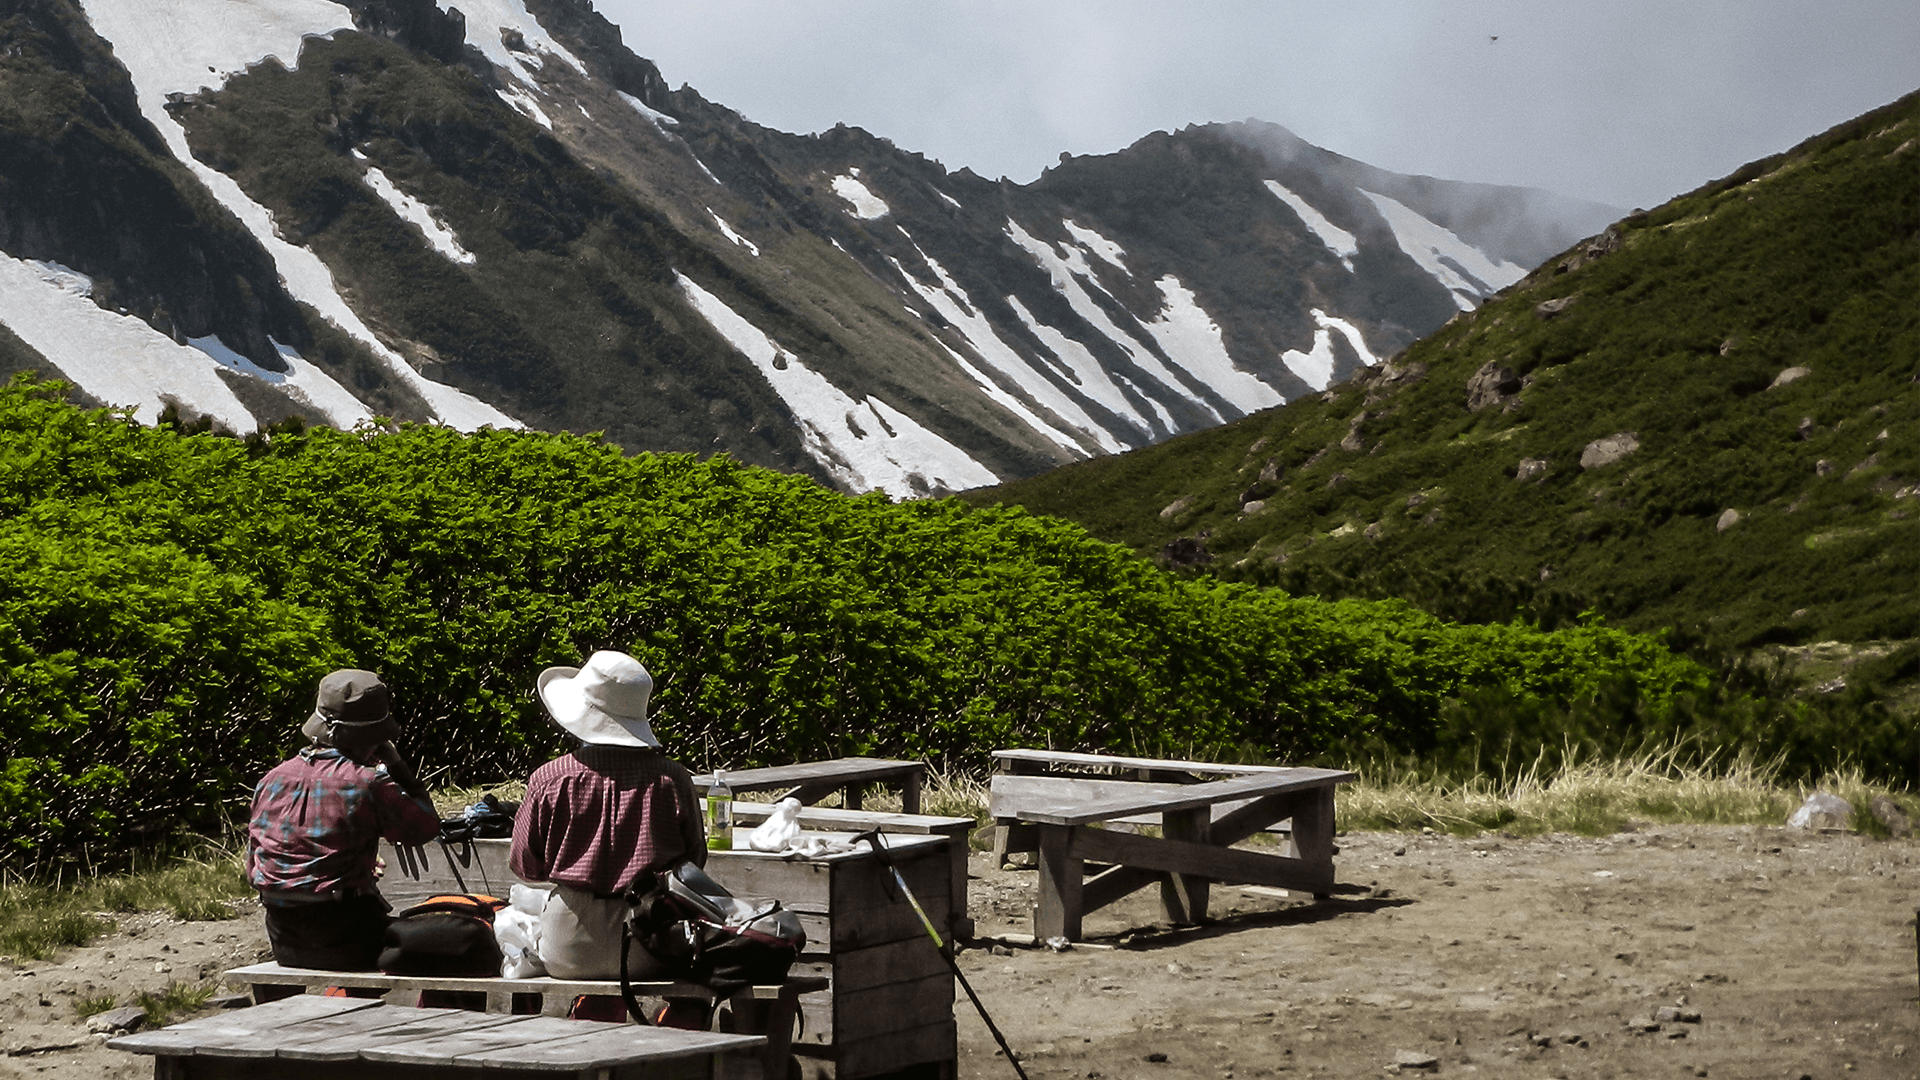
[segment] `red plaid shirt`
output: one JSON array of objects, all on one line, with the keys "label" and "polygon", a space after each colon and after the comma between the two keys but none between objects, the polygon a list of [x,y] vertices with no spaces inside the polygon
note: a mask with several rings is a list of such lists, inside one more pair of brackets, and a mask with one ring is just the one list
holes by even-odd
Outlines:
[{"label": "red plaid shirt", "polygon": [[326,893],[338,889],[372,889],[379,840],[384,837],[398,843],[421,844],[439,834],[439,820],[431,807],[406,795],[382,768],[361,766],[334,749],[308,748],[268,772],[255,788],[249,825],[246,867],[250,882],[258,890]]},{"label": "red plaid shirt", "polygon": [[510,859],[511,870],[523,880],[565,884],[602,893],[620,892],[643,875],[664,869],[686,856],[705,863],[704,828],[689,772],[657,749],[588,746],[543,765],[533,773],[515,822]]}]

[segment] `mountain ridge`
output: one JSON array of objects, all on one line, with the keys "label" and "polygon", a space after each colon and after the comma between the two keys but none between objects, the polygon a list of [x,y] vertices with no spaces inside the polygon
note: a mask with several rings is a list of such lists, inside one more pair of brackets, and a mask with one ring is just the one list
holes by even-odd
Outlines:
[{"label": "mountain ridge", "polygon": [[1920,92],[1753,163],[1567,249],[1494,298],[1345,386],[1201,433],[964,495],[970,503],[1007,502],[1068,519],[1167,565],[1322,596],[1400,597],[1452,618],[1565,622],[1585,611],[1719,650],[1920,638],[1920,533],[1920,205]]},{"label": "mountain ridge", "polygon": [[[18,294],[58,291],[132,314],[167,340],[139,339],[135,326],[49,326],[0,310],[23,344],[97,400],[139,405],[148,420],[168,404],[241,434],[291,416],[349,426],[372,418],[600,431],[628,449],[723,451],[839,486],[909,496],[956,490],[1151,443],[1322,389],[1390,354],[1500,287],[1486,267],[1519,273],[1412,205],[1494,238],[1488,207],[1513,206],[1512,232],[1595,231],[1608,214],[1507,189],[1400,177],[1331,155],[1382,192],[1300,198],[1316,181],[1241,130],[1211,124],[1151,135],[1115,155],[1065,159],[1029,186],[983,180],[853,127],[800,136],[767,129],[686,87],[674,91],[585,0],[488,0],[472,18],[424,0],[270,1],[249,8],[260,21],[232,27],[209,2],[154,9],[125,0],[9,0],[0,17],[25,57],[87,57],[100,90],[69,72],[69,95],[119,122],[120,152],[86,159],[97,168],[150,158],[148,188],[196,209],[190,228],[240,243],[213,280],[124,266],[69,240],[21,244],[19,226],[0,233]],[[17,114],[8,161],[62,158],[60,145]],[[90,213],[45,184],[38,222],[78,221]],[[1306,218],[1352,225],[1352,251],[1334,249]],[[59,80],[10,61],[8,78],[25,87]],[[113,212],[95,230],[112,241],[127,215]]]}]

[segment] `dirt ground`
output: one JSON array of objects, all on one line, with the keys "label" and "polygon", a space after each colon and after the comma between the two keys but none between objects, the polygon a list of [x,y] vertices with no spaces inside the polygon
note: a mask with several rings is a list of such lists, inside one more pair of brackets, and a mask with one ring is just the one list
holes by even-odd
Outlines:
[{"label": "dirt ground", "polygon": [[[1599,839],[1553,835],[1527,839],[1355,833],[1340,837],[1340,897],[1312,906],[1259,890],[1215,886],[1211,924],[1180,928],[1161,922],[1154,889],[1087,917],[1088,943],[1062,952],[1021,946],[1036,875],[974,858],[969,902],[982,938],[959,961],[1033,1080],[1164,1080],[1390,1075],[1399,1056],[1434,1059],[1431,1075],[1538,1080],[1551,1077],[1920,1078],[1920,990],[1912,922],[1920,899],[1920,843],[1742,827],[1652,827]],[[229,921],[182,923],[154,915],[124,918],[119,932],[53,960],[0,968],[0,1076],[84,1079],[151,1076],[150,1060],[105,1049],[74,1014],[76,1000],[198,981],[265,956],[257,909]],[[1015,1077],[963,995],[956,1003],[963,1079]],[[1696,1019],[1655,1019],[1662,1006]]]}]

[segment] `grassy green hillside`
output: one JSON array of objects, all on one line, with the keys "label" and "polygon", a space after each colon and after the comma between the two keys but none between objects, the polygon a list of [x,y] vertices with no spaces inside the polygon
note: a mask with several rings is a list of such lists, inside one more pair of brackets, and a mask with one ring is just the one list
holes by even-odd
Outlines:
[{"label": "grassy green hillside", "polygon": [[[1229,425],[1121,456],[1090,461],[965,497],[977,504],[1007,503],[1076,521],[1097,536],[1200,574],[1277,586],[1297,595],[1401,597],[1448,617],[1502,621],[1520,614],[1554,624],[1588,608],[1634,630],[1675,629],[1677,641],[1722,649],[1839,640],[1853,643],[1920,638],[1920,294],[1920,96],[1910,96],[1653,210],[1625,219],[1352,384]],[[1637,449],[1603,465],[1596,444],[1622,434]]]}]

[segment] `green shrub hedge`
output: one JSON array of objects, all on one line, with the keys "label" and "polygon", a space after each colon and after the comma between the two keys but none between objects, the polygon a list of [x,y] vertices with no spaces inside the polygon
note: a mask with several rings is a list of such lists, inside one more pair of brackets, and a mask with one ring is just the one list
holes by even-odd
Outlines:
[{"label": "green shrub hedge", "polygon": [[1238,584],[1179,579],[1064,522],[1011,509],[841,496],[805,479],[690,455],[626,455],[592,437],[436,428],[283,430],[248,441],[139,426],[120,413],[71,409],[53,387],[18,380],[0,391],[0,731],[9,759],[0,792],[8,862],[30,867],[120,849],[133,837],[182,825],[217,829],[246,800],[252,778],[294,747],[317,677],[337,665],[373,667],[392,684],[408,750],[426,773],[472,784],[519,776],[563,748],[530,693],[537,672],[606,646],[636,653],[656,675],[655,726],[673,754],[697,767],[735,767],[847,754],[904,755],[977,771],[994,747],[1022,745],[1186,756],[1312,760],[1381,748],[1430,753],[1462,742],[1459,703],[1485,693],[1540,717],[1627,690],[1645,717],[1672,718],[1711,691],[1707,671],[1650,639],[1584,621],[1549,634],[1521,624],[1456,626],[1398,602],[1314,602]]}]

